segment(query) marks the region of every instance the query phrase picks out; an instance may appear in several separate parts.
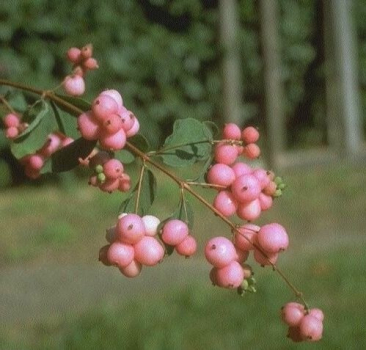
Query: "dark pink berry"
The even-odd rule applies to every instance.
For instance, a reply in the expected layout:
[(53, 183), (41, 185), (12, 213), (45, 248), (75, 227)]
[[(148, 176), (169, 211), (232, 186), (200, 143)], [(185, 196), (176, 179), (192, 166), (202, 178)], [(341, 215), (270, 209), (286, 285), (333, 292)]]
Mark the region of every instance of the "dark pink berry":
[(92, 57), (93, 53), (93, 48), (92, 44), (88, 44), (83, 47), (82, 47), (80, 51), (81, 51), (81, 56), (83, 59), (87, 59), (91, 57)]
[(97, 60), (95, 58), (89, 57), (91, 58), (88, 58), (84, 61), (82, 63), (83, 68), (90, 70), (94, 70), (99, 68)]
[(119, 188), (119, 179), (107, 179), (98, 185), (101, 190), (105, 192), (111, 193)]
[(253, 254), (255, 261), (259, 264), (263, 266), (274, 264), (277, 262), (278, 257), (278, 253), (266, 253), (264, 256), (262, 252), (257, 249), (254, 249), (254, 254)]
[(99, 261), (103, 263), (106, 266), (110, 266), (112, 265), (109, 260), (107, 255), (110, 246), (109, 244), (104, 246), (99, 250)]
[(258, 145), (254, 143), (250, 143), (243, 148), (242, 154), (249, 159), (255, 159), (259, 157), (261, 153), (260, 149)]
[(117, 114), (110, 114), (102, 123), (102, 127), (104, 132), (107, 134), (114, 134), (123, 128), (123, 123), (121, 117)]
[(249, 255), (249, 251), (244, 251), (236, 247), (235, 247), (237, 255), (235, 260), (241, 264), (247, 260)]
[(289, 327), (287, 335), (288, 338), (295, 342), (302, 342), (303, 340), (300, 333), (299, 327)]
[(260, 136), (258, 130), (255, 128), (250, 126), (245, 128), (244, 128), (241, 135), (242, 140), (247, 144), (255, 143), (258, 141), (259, 137)]
[(80, 49), (75, 47), (71, 47), (67, 52), (67, 57), (71, 63), (75, 63), (74, 64), (79, 62), (81, 58), (81, 51)]

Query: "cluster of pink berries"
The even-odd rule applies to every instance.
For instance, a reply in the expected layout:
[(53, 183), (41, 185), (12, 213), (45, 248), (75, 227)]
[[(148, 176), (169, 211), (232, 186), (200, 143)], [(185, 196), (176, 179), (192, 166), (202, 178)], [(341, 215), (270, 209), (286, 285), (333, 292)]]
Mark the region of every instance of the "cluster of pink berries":
[(9, 113), (4, 117), (3, 122), (6, 129), (5, 134), (8, 139), (13, 139), (15, 138), (25, 130), (28, 126), (28, 124), (26, 123), (21, 122), (21, 119), (17, 114), (13, 113)]
[(75, 141), (71, 138), (66, 136), (59, 132), (56, 132), (49, 135), (44, 145), (38, 150), (33, 154), (27, 155), (20, 159), (20, 163), (24, 165), (25, 169), (25, 174), (30, 178), (34, 179), (38, 178), (43, 167), (48, 158), (54, 153), (61, 148), (62, 148)]
[(98, 187), (103, 191), (111, 193), (117, 190), (122, 192), (126, 192), (130, 190), (131, 186), (131, 180), (129, 175), (124, 172), (124, 167), (122, 163), (117, 159), (112, 158), (110, 154), (104, 151), (100, 151), (89, 159), (88, 165), (95, 173), (89, 177), (89, 184), (93, 186)]
[(93, 48), (91, 44), (88, 44), (80, 49), (75, 47), (70, 48), (67, 52), (67, 57), (69, 61), (73, 64), (73, 74), (66, 76), (63, 82), (63, 86), (66, 93), (73, 96), (78, 96), (82, 95), (85, 91), (85, 83), (84, 79), (85, 73), (89, 70), (94, 70), (98, 68), (98, 64), (96, 59), (92, 57), (93, 53)]
[(99, 140), (100, 146), (105, 149), (110, 150), (120, 150), (125, 146), (127, 138), (134, 136), (138, 133), (140, 126), (138, 120), (133, 113), (124, 107), (122, 98), (118, 91), (114, 90), (105, 90), (93, 101), (91, 110), (83, 113), (79, 116), (77, 122), (79, 131), (83, 137), (88, 140)]
[(322, 338), (324, 314), (321, 309), (315, 308), (307, 310), (303, 305), (295, 302), (288, 303), (282, 308), (281, 313), (282, 320), (289, 326), (288, 333), (288, 337), (295, 342), (309, 341), (311, 342), (318, 341)]
[[(162, 261), (165, 254), (165, 250), (162, 245), (156, 237), (158, 233), (158, 229), (160, 222), (158, 218), (152, 215), (146, 215), (142, 217), (136, 214), (128, 213), (120, 214), (116, 225), (107, 230), (106, 239), (111, 244), (101, 247), (99, 254), (99, 260), (104, 264), (108, 266), (112, 265), (118, 267), (122, 274), (128, 277), (135, 277), (139, 275), (143, 266), (153, 266)], [(185, 223), (179, 220), (172, 219), (167, 221), (163, 226), (161, 235), (163, 242), (170, 245), (174, 245), (177, 252), (182, 255), (189, 256), (195, 252), (196, 244), (195, 240), (188, 233), (188, 227), (184, 227)]]

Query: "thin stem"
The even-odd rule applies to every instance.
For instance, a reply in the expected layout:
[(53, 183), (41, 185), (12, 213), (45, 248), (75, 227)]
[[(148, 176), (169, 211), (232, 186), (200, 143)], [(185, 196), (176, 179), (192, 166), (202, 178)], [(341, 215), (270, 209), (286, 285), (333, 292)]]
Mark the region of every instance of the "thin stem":
[(213, 188), (221, 190), (224, 190), (228, 188), (225, 186), (208, 183), (206, 183), (191, 181), (186, 181), (186, 184), (193, 186), (196, 186), (209, 188)]
[(176, 145), (163, 148), (160, 149), (155, 151), (151, 151), (146, 154), (149, 156), (153, 156), (162, 154), (166, 152), (186, 146), (194, 145), (198, 144), (207, 143), (211, 143), (211, 145), (214, 141), (207, 139), (199, 141), (184, 143), (178, 144)]
[(0, 95), (0, 99), (1, 101), (5, 106), (11, 113), (16, 114), (15, 110), (12, 107), (8, 102), (5, 97)]
[(136, 215), (138, 213), (138, 209), (140, 198), (141, 190), (142, 186), (142, 182), (144, 174), (144, 173), (146, 166), (145, 160), (143, 160), (143, 163), (141, 167), (139, 176), (137, 192), (135, 207), (135, 211)]

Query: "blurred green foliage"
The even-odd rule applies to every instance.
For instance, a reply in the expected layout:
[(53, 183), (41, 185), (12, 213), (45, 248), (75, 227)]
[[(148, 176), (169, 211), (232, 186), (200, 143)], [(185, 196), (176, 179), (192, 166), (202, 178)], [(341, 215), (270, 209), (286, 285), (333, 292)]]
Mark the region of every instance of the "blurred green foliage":
[[(72, 67), (65, 61), (65, 53), (69, 47), (83, 45), (92, 41), (101, 68), (87, 75), (87, 100), (91, 100), (103, 88), (115, 88), (122, 92), (126, 105), (141, 119), (142, 133), (147, 135), (153, 145), (161, 144), (163, 138), (170, 133), (172, 122), (178, 118), (192, 117), (202, 120), (210, 119), (220, 123), (222, 93), (220, 61), (222, 53), (218, 38), (218, 0), (151, 0), (97, 1), (14, 0), (0, 2), (0, 76), (6, 78), (46, 88), (56, 87)], [(324, 144), (327, 140), (325, 135), (322, 23), (321, 1), (307, 0), (280, 0), (280, 31), (282, 47), (282, 72), (285, 85), (285, 98), (289, 145)], [(264, 126), (263, 91), (259, 12), (258, 2), (254, 0), (239, 1), (241, 29), (239, 35), (242, 58), (244, 93), (244, 118), (260, 126)], [(354, 0), (356, 24), (359, 36), (360, 77), (363, 101), (366, 106), (366, 79), (364, 75), (366, 62), (366, 27), (364, 22), (365, 0)]]

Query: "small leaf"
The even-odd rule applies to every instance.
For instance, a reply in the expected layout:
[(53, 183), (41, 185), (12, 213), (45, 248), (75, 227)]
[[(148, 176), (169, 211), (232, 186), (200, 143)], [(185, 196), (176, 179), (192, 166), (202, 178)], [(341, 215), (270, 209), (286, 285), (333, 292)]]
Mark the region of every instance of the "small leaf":
[(69, 104), (70, 104), (70, 107), (57, 101), (53, 101), (58, 105), (59, 108), (72, 115), (76, 117), (78, 117), (80, 114), (73, 109), (72, 106), (74, 106), (85, 112), (86, 111), (91, 110), (91, 104), (83, 99), (65, 95), (58, 94), (54, 94), (63, 100)]
[(79, 165), (79, 158), (85, 159), (89, 155), (96, 145), (96, 141), (91, 141), (80, 138), (63, 148), (62, 148), (53, 154), (51, 158), (52, 162), (52, 172), (62, 172), (70, 170), (74, 168)]
[(23, 93), (19, 91), (15, 90), (11, 90), (13, 91), (8, 92), (5, 96), (6, 99), (12, 107), (14, 109), (19, 112), (26, 110), (28, 107), (28, 105), (25, 98)]
[(53, 101), (50, 102), (55, 118), (56, 122), (58, 126), (59, 131), (63, 133), (65, 135), (67, 134), (65, 128), (64, 124), (59, 111), (56, 105)]
[(214, 138), (218, 136), (219, 134), (219, 129), (217, 125), (214, 122), (210, 121), (204, 121), (205, 126), (209, 129), (211, 133), (211, 137)]
[(174, 124), (173, 129), (173, 133), (166, 139), (163, 147), (161, 156), (165, 164), (174, 167), (182, 167), (194, 164), (195, 162), (205, 160), (210, 156), (212, 148), (210, 141), (212, 141), (212, 133), (208, 127), (203, 123), (193, 118), (179, 119)]
[(119, 160), (124, 164), (130, 164), (135, 161), (135, 157), (132, 153), (125, 149), (123, 149), (117, 152), (116, 151), (114, 158), (118, 159)]
[(133, 192), (131, 193), (130, 193), (129, 197), (124, 200), (121, 204), (119, 208), (119, 213), (133, 213), (135, 209), (135, 193)]
[(149, 150), (150, 146), (148, 140), (141, 134), (136, 134), (136, 135), (128, 139), (128, 142), (137, 148), (141, 151), (145, 153)]
[(194, 220), (194, 213), (189, 201), (184, 198), (185, 199), (181, 199), (179, 204), (177, 208), (173, 213), (170, 218), (171, 219), (173, 218), (178, 219), (185, 222), (189, 227), (191, 229), (193, 228)]
[(54, 101), (51, 101), (51, 105), (58, 127), (59, 130), (64, 134), (74, 139), (76, 139), (80, 137), (80, 133), (78, 132), (76, 123), (75, 118), (68, 113), (65, 112), (58, 107)]

